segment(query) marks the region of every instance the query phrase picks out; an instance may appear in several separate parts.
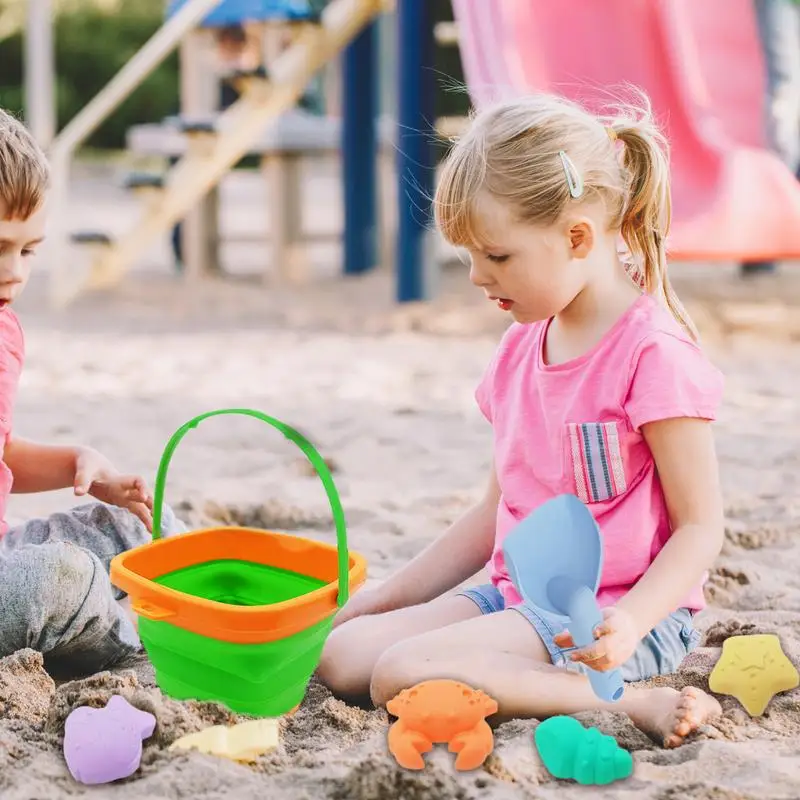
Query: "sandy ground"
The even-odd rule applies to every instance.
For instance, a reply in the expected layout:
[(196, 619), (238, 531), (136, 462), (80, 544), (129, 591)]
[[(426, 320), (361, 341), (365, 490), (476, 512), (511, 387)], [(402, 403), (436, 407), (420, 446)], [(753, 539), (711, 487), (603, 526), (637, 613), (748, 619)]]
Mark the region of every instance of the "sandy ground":
[[(351, 545), (367, 557), (371, 579), (379, 580), (414, 554), (476, 499), (490, 456), (490, 432), (471, 400), (473, 388), (505, 324), (505, 318), (469, 290), (463, 271), (445, 273), (441, 300), (429, 307), (392, 308), (390, 276), (379, 273), (359, 282), (324, 279), (301, 291), (213, 281), (187, 289), (170, 278), (162, 260), (154, 258), (152, 269), (137, 274), (115, 296), (86, 298), (64, 313), (52, 314), (45, 308), (43, 279), (36, 278), (20, 306), (28, 337), (28, 361), (15, 421), (19, 435), (54, 442), (82, 441), (102, 449), (124, 469), (153, 476), (163, 447), (173, 430), (198, 412), (226, 406), (254, 406), (302, 429), (332, 462), (348, 520)], [(161, 696), (145, 661), (128, 670), (56, 686), (34, 653), (25, 651), (0, 662), (0, 799), (51, 800), (80, 797), (120, 800), (337, 798), (341, 800), (445, 800), (449, 798), (621, 798), (729, 800), (800, 797), (800, 690), (778, 695), (762, 718), (750, 719), (733, 698), (723, 698), (724, 718), (675, 752), (658, 748), (619, 714), (581, 714), (634, 753), (635, 774), (625, 783), (589, 790), (550, 778), (536, 757), (531, 737), (536, 721), (512, 722), (496, 731), (496, 751), (476, 773), (458, 774), (446, 752), (436, 751), (421, 775), (400, 770), (386, 751), (386, 715), (346, 706), (313, 681), (301, 710), (284, 722), (281, 748), (248, 767), (207, 756), (168, 753), (166, 745), (184, 733), (234, 718), (215, 704), (176, 703)], [(675, 270), (713, 355), (728, 376), (726, 402), (716, 431), (725, 487), (727, 526), (725, 547), (708, 584), (709, 609), (697, 620), (705, 641), (676, 675), (658, 681), (663, 685), (707, 687), (708, 674), (727, 635), (740, 632), (776, 632), (793, 662), (800, 663), (800, 498), (798, 476), (800, 433), (797, 394), (800, 276), (740, 286), (723, 267)], [(290, 444), (254, 421), (231, 418), (207, 422), (187, 438), (174, 460), (166, 497), (193, 521), (211, 517), (234, 518), (333, 541), (324, 493)], [(77, 704), (101, 704), (115, 691), (156, 714), (159, 723), (136, 777), (117, 785), (90, 789), (74, 783), (59, 750), (65, 717)], [(69, 493), (12, 498), (13, 520), (70, 505)]]

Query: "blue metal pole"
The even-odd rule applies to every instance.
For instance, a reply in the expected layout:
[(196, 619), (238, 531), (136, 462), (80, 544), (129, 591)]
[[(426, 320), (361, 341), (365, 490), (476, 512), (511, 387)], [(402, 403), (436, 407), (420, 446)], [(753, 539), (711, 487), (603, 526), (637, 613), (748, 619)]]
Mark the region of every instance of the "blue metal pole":
[(431, 0), (400, 0), (397, 5), (398, 45), (398, 159), (397, 164), (398, 190), (397, 293), (398, 302), (424, 300), (429, 292), (425, 279), (429, 266), (425, 262), (429, 256), (424, 245), (432, 224), (431, 198), (434, 186), (434, 153), (433, 149), (434, 123), (434, 41)]
[(342, 141), (344, 207), (344, 274), (361, 274), (374, 268), (378, 262), (377, 231), (377, 150), (376, 130), (378, 102), (377, 24), (372, 23), (362, 31), (346, 50), (343, 60), (343, 118)]

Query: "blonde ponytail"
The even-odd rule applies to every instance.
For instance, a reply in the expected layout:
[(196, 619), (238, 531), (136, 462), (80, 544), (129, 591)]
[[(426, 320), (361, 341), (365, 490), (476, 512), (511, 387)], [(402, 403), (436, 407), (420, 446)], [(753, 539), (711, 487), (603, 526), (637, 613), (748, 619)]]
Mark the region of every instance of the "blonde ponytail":
[(674, 317), (696, 341), (698, 336), (695, 326), (673, 288), (668, 275), (666, 251), (666, 240), (671, 222), (671, 207), (668, 151), (667, 142), (653, 123), (649, 108), (639, 120), (626, 118), (613, 120), (608, 126), (614, 137), (623, 144), (622, 162), (630, 182), (627, 204), (622, 215), (621, 234), (636, 264), (640, 266), (643, 288), (649, 293), (659, 295)]
[[(456, 246), (472, 247), (487, 239), (481, 224), (480, 197), (483, 190), (511, 209), (519, 221), (539, 225), (551, 225), (578, 203), (601, 199), (607, 209), (609, 230), (620, 231), (634, 262), (629, 269), (632, 280), (649, 293), (657, 295), (676, 319), (695, 340), (697, 331), (670, 284), (667, 273), (666, 243), (671, 213), (667, 143), (653, 121), (649, 100), (644, 93), (631, 89), (636, 101), (611, 108), (611, 113), (597, 117), (571, 101), (541, 93), (506, 101), (478, 112), (464, 136), (454, 146), (444, 161), (434, 201), (435, 219), (446, 240)], [(575, 170), (582, 190), (576, 194), (569, 170)]]

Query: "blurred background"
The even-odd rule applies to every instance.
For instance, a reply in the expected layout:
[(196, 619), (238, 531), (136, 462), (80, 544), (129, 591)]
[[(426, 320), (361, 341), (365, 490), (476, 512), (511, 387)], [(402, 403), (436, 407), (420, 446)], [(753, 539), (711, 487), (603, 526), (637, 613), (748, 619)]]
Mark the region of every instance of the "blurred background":
[[(470, 285), (461, 256), (444, 245), (432, 227), (430, 203), (438, 164), (472, 108), (518, 92), (555, 91), (599, 108), (634, 84), (647, 92), (672, 147), (674, 223), (669, 242), (673, 283), (701, 331), (704, 346), (726, 374), (725, 404), (716, 427), (725, 496), (726, 544), (706, 586), (710, 608), (695, 621), (712, 647), (734, 632), (778, 632), (788, 653), (800, 654), (800, 433), (796, 380), (800, 359), (800, 195), (796, 178), (800, 133), (800, 3), (792, 0), (49, 0), (0, 0), (0, 105), (24, 119), (49, 153), (53, 170), (50, 231), (18, 310), (26, 331), (27, 360), (14, 419), (17, 434), (41, 441), (92, 444), (122, 469), (153, 478), (166, 441), (186, 421), (213, 408), (255, 407), (304, 431), (328, 461), (346, 512), (350, 546), (367, 556), (370, 580), (379, 580), (413, 556), (480, 496), (491, 457), (491, 432), (474, 404), (473, 391), (509, 319)], [(224, 417), (207, 422), (185, 439), (172, 462), (166, 498), (190, 524), (239, 523), (334, 540), (326, 494), (300, 452), (253, 420)], [(366, 712), (353, 722), (333, 700), (320, 704), (321, 738), (263, 773), (240, 767), (230, 772), (152, 768), (144, 780), (118, 787), (121, 797), (233, 796), (323, 797), (337, 780), (339, 798), (442, 797), (441, 770), (400, 780), (385, 752), (385, 729)], [(641, 782), (642, 797), (756, 797), (766, 786), (795, 797), (797, 700), (789, 696), (762, 719), (736, 718), (721, 739), (662, 753)], [(30, 759), (9, 746), (1, 785), (57, 799), (71, 791), (37, 734), (28, 736)], [(524, 745), (500, 752), (498, 767), (480, 777), (481, 797), (520, 797), (543, 779)], [(10, 523), (73, 504), (70, 492), (12, 496)]]
[[(143, 0), (135, 4), (109, 0), (0, 0), (0, 105), (25, 118), (52, 154), (56, 183), (54, 209), (57, 249), (78, 263), (66, 278), (48, 257), (53, 303), (63, 306), (87, 289), (116, 287), (130, 269), (185, 270), (192, 275), (245, 274), (270, 284), (307, 282), (322, 276), (365, 274), (380, 266), (395, 273), (395, 300), (416, 301), (435, 298), (442, 267), (455, 260), (431, 230), (429, 199), (438, 162), (465, 124), (470, 108), (510, 94), (553, 90), (600, 109), (633, 85), (646, 90), (672, 145), (675, 222), (669, 248), (674, 261), (735, 262), (742, 276), (776, 272), (776, 261), (800, 254), (800, 197), (794, 177), (800, 161), (798, 7), (796, 0), (612, 1), (601, 10), (588, 0), (574, 0), (558, 9), (542, 0), (454, 0), (340, 3), (323, 24), (327, 0)], [(93, 199), (117, 191), (119, 208)], [(272, 102), (266, 97), (277, 84), (285, 96)], [(308, 208), (307, 196), (327, 199)], [(231, 127), (247, 128), (236, 142)], [(313, 37), (330, 49), (322, 55)]]

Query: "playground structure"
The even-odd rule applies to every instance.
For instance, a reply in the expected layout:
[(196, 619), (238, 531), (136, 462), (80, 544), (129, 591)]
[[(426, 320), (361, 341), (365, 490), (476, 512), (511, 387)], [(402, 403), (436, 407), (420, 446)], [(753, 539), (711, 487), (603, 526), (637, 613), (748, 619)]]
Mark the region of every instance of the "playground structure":
[[(359, 35), (370, 36), (369, 25), (386, 6), (383, 0), (333, 0), (321, 15), (286, 15), (287, 3), (227, 1), (256, 22), (271, 20), (282, 14), (282, 21), (295, 24), (292, 43), (271, 63), (269, 75), (242, 75), (239, 99), (212, 121), (185, 125), (186, 152), (172, 167), (161, 186), (151, 186), (140, 217), (128, 232), (113, 241), (102, 232), (82, 232), (72, 240), (91, 248), (91, 268), (85, 283), (58, 266), (64, 258), (51, 258), (51, 298), (56, 305), (65, 305), (84, 288), (107, 288), (118, 282), (132, 262), (142, 254), (154, 239), (195, 209), (198, 203), (245, 154), (270, 122), (293, 107), (316, 72)], [(57, 233), (53, 241), (63, 247), (70, 235), (63, 228), (63, 214), (70, 163), (73, 152), (100, 122), (185, 38), (219, 5), (219, 0), (190, 0), (173, 9), (164, 25), (110, 83), (56, 138), (50, 150), (53, 164)], [(360, 132), (360, 149), (370, 155), (374, 150), (374, 125), (368, 124)], [(372, 47), (349, 50), (354, 55)], [(361, 160), (374, 166), (374, 158)], [(369, 80), (371, 69), (363, 71)]]
[[(303, 2), (281, 8), (261, 8), (265, 14), (282, 14), (294, 10), (295, 18), (268, 18), (254, 22), (240, 18), (243, 13), (254, 14), (253, 4), (225, 1), (203, 20), (203, 25), (191, 30), (181, 43), (181, 115), (160, 122), (137, 125), (128, 131), (127, 148), (134, 157), (153, 156), (174, 161), (186, 155), (196, 137), (218, 132), (220, 73), (215, 67), (216, 35), (228, 25), (245, 25), (248, 39), (256, 42), (260, 51), (257, 66), (229, 71), (226, 79), (241, 91), (266, 82), (270, 64), (280, 56), (285, 39), (296, 36), (300, 26), (318, 24), (318, 15), (302, 17), (301, 12), (316, 13)], [(272, 254), (265, 272), (283, 281), (302, 282), (309, 275), (301, 217), (303, 196), (302, 161), (310, 157), (338, 156), (342, 148), (342, 122), (335, 115), (315, 113), (296, 107), (281, 114), (248, 145), (247, 154), (258, 159), (270, 193), (269, 214)], [(218, 184), (211, 187), (181, 223), (184, 263), (192, 276), (219, 270), (221, 237), (219, 233), (220, 200)], [(126, 182), (128, 188), (147, 197), (157, 196), (166, 183), (162, 174), (132, 173)], [(374, 123), (375, 98), (367, 96), (366, 119), (356, 107), (357, 146), (373, 150), (377, 147), (367, 139), (366, 133)], [(374, 60), (376, 32), (370, 25), (353, 43), (357, 66)], [(356, 176), (361, 193), (354, 202), (383, 222), (387, 216), (376, 211), (382, 206), (374, 195), (363, 196), (363, 191), (375, 186), (368, 174), (365, 180)], [(372, 266), (374, 254), (357, 245), (348, 248), (349, 271), (359, 272)], [(379, 132), (382, 145), (377, 148), (385, 174), (390, 166), (392, 133), (387, 120), (380, 120)], [(329, 96), (341, 81), (330, 63), (324, 75)], [(362, 92), (349, 92), (346, 99), (363, 103)], [(359, 168), (358, 160), (348, 164), (349, 175)], [(385, 244), (390, 237), (383, 231), (378, 240)], [(172, 2), (173, 13), (185, 2)], [(346, 81), (358, 87), (362, 82), (357, 78)], [(376, 224), (371, 215), (364, 222), (369, 226)]]
[[(656, 3), (579, 0), (557, 5), (544, 0), (452, 0), (455, 22), (434, 27), (427, 0), (332, 0), (319, 15), (297, 0), (188, 0), (171, 4), (165, 24), (123, 70), (52, 142), (57, 210), (64, 207), (71, 155), (99, 123), (181, 42), (183, 114), (171, 132), (161, 127), (159, 149), (180, 159), (164, 178), (132, 183), (146, 197), (141, 217), (116, 241), (101, 232), (82, 232), (72, 240), (90, 248), (92, 264), (86, 288), (115, 286), (152, 241), (183, 218), (189, 276), (201, 273), (214, 258), (214, 189), (223, 176), (247, 153), (259, 152), (273, 187), (273, 272), (283, 265), (285, 276), (294, 276), (299, 247), (297, 162), (302, 152), (342, 152), (345, 215), (343, 261), (345, 273), (364, 273), (381, 261), (394, 260), (398, 301), (429, 298), (433, 264), (430, 204), (435, 168), (434, 47), (458, 44), (472, 101), (479, 107), (498, 97), (549, 89), (593, 105), (613, 99), (613, 92), (628, 82), (646, 90), (659, 120), (666, 124), (673, 155), (673, 231), (668, 243), (672, 259), (743, 260), (800, 257), (800, 191), (794, 177), (766, 147), (762, 130), (764, 72), (750, 0), (666, 0)], [(253, 22), (265, 31), (276, 18), (293, 27), (293, 43), (274, 59), (267, 74), (240, 75), (241, 98), (225, 112), (211, 118), (199, 71), (199, 30), (223, 19)], [(343, 94), (341, 120), (290, 120), (288, 114), (312, 77), (341, 53)], [(392, 120), (378, 124), (376, 18), (393, 13), (397, 45), (397, 109)], [(395, 231), (379, 221), (377, 152), (396, 153), (395, 172), (398, 221)], [(66, 258), (51, 259), (53, 302), (62, 306), (84, 289)], [(463, 120), (442, 120), (438, 131), (456, 135)], [(145, 152), (147, 131), (131, 131), (130, 143)], [(71, 233), (60, 230), (51, 246), (65, 245)]]

